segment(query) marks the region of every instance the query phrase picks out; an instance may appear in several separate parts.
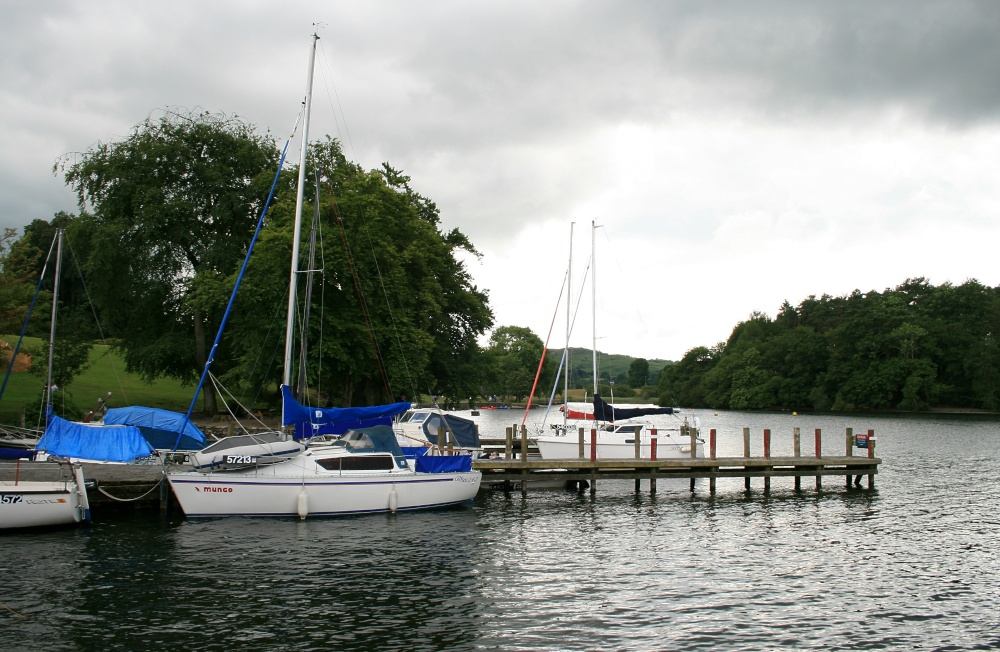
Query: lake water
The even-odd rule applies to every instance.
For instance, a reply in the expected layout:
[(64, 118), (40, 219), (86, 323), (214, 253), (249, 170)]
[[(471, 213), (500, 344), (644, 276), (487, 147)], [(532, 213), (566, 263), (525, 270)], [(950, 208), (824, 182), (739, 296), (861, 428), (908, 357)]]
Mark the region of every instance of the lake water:
[[(629, 481), (601, 481), (595, 494), (550, 490), (528, 493), (482, 492), (472, 505), (433, 512), (310, 520), (186, 520), (178, 515), (101, 516), (87, 529), (0, 536), (0, 650), (1000, 650), (1000, 487), (1000, 428), (995, 421), (955, 417), (907, 419), (705, 412), (700, 415), (702, 429), (718, 428), (720, 456), (742, 453), (742, 427), (752, 428), (754, 455), (760, 455), (762, 428), (772, 428), (772, 456), (791, 454), (793, 426), (802, 427), (804, 450), (812, 451), (812, 430), (822, 427), (826, 453), (843, 454), (845, 428), (875, 429), (882, 466), (874, 490), (845, 488), (843, 477), (825, 477), (821, 493), (807, 477), (797, 494), (791, 478), (774, 478), (767, 496), (758, 477), (747, 494), (742, 479), (720, 479), (714, 496), (702, 480), (691, 494), (688, 481), (659, 481), (655, 495)], [(519, 413), (495, 413), (479, 417), (485, 434), (520, 419)]]

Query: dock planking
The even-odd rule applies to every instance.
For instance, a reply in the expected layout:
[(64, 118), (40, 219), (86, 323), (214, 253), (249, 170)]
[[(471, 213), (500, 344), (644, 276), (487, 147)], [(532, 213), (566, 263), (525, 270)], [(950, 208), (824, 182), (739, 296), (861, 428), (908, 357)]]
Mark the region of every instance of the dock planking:
[[(588, 440), (593, 440), (596, 435), (594, 430), (579, 429), (580, 457), (563, 459), (543, 459), (529, 455), (530, 443), (527, 431), (523, 426), (518, 437), (517, 426), (507, 429), (504, 459), (480, 459), (474, 461), (474, 468), (483, 471), (483, 486), (501, 486), (508, 491), (516, 484), (525, 496), (530, 485), (550, 487), (560, 483), (589, 483), (591, 493), (595, 493), (598, 480), (635, 480), (637, 492), (643, 479), (649, 481), (650, 491), (655, 492), (657, 479), (679, 478), (691, 480), (690, 488), (694, 492), (696, 479), (709, 479), (710, 492), (715, 493), (717, 478), (745, 478), (745, 490), (751, 491), (751, 478), (764, 478), (764, 492), (770, 492), (772, 477), (793, 477), (795, 490), (801, 490), (801, 477), (814, 477), (817, 491), (822, 489), (822, 476), (843, 476), (847, 487), (861, 487), (861, 478), (867, 476), (868, 489), (874, 489), (874, 481), (881, 459), (874, 456), (876, 438), (873, 429), (856, 436), (852, 427), (845, 430), (845, 455), (823, 455), (821, 428), (814, 431), (814, 456), (802, 455), (802, 434), (800, 428), (793, 428), (793, 456), (771, 456), (772, 433), (770, 429), (762, 430), (762, 456), (751, 456), (751, 428), (743, 428), (743, 456), (717, 457), (717, 429), (709, 430), (709, 456), (703, 457), (652, 459), (638, 457), (638, 443), (635, 458), (598, 459), (595, 454), (596, 447), (590, 446), (591, 456), (587, 459)], [(699, 434), (694, 428), (687, 430), (692, 440), (691, 451)], [(864, 455), (855, 455), (855, 449), (864, 449)]]

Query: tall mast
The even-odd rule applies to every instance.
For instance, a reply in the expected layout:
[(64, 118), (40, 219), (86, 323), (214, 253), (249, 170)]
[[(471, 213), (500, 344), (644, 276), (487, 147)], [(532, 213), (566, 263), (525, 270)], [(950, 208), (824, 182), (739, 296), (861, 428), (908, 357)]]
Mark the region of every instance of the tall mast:
[(46, 418), (47, 420), (48, 411), (52, 404), (52, 387), (54, 348), (54, 343), (56, 330), (58, 302), (61, 272), (62, 248), (63, 235), (64, 231), (61, 228), (57, 230), (57, 254), (53, 290), (53, 300), (51, 314), (50, 332), (48, 356), (47, 382), (46, 387)]
[(575, 223), (571, 222), (571, 226), (568, 264), (567, 273), (566, 336), (566, 341), (564, 355), (564, 399), (563, 420), (564, 432), (567, 426), (569, 406), (568, 396), (569, 386), (570, 362), (570, 353), (569, 340), (571, 327), (572, 301), (573, 296), (572, 279), (572, 268), (573, 234)]
[(592, 345), (593, 367), (593, 393), (596, 397), (599, 393), (597, 360), (596, 339), (596, 315), (597, 311), (596, 296), (597, 277), (596, 274), (596, 221), (592, 221), (592, 258), (591, 262), (592, 294), (592, 335), (593, 341)]
[(285, 385), (291, 386), (293, 340), (299, 251), (300, 247), (306, 165), (309, 137), (309, 127), (316, 45), (319, 39), (318, 34), (314, 33), (308, 68), (307, 88), (304, 103), (303, 125), (297, 190), (291, 264), (286, 332), (283, 381)]

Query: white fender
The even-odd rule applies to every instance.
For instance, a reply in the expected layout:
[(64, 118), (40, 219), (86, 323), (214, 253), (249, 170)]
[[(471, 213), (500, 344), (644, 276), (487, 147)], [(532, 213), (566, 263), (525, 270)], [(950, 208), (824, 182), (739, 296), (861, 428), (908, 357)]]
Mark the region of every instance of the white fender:
[(298, 495), (297, 506), (297, 512), (301, 519), (304, 520), (308, 514), (309, 509), (308, 506), (308, 496), (304, 488), (302, 489)]
[(391, 513), (396, 513), (397, 509), (398, 501), (398, 496), (395, 488), (392, 488), (389, 494), (389, 509)]

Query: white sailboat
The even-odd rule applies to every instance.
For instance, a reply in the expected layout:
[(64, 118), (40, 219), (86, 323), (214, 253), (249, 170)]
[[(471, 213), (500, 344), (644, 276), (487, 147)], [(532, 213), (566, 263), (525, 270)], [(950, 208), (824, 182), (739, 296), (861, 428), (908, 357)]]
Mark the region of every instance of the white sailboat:
[[(239, 515), (254, 516), (334, 515), (424, 509), (467, 502), (477, 494), (482, 473), (472, 469), (471, 455), (425, 455), (418, 458), (414, 469), (409, 466), (391, 429), (387, 425), (351, 431), (333, 443), (308, 446), (299, 451), (266, 460), (234, 450), (224, 455), (221, 464), (200, 471), (168, 469), (166, 475), (181, 508), (188, 517)], [(323, 409), (298, 406), (287, 389), (290, 384), (298, 260), (313, 74), (318, 36), (314, 34), (309, 62), (301, 147), (286, 331), (283, 425), (312, 427), (318, 432), (318, 424), (334, 420), (336, 408)]]
[[(5, 466), (3, 473), (4, 479), (0, 480), (0, 531), (69, 525), (90, 521), (90, 508), (81, 464), (55, 459), (51, 459), (43, 462), (21, 461)], [(45, 393), (46, 405), (51, 407), (53, 357), (61, 266), (63, 230), (58, 228), (54, 241), (57, 251), (49, 343), (48, 372)], [(41, 474), (56, 477), (61, 472), (62, 478), (49, 480), (34, 479), (21, 481), (21, 473), (30, 473), (34, 477)]]
[[(650, 407), (615, 407), (605, 402), (599, 394), (596, 339), (596, 244), (594, 235), (597, 226), (592, 222), (591, 286), (593, 297), (593, 396), (592, 409), (588, 414), (582, 409), (572, 410), (567, 402), (563, 409), (564, 421), (562, 427), (536, 437), (535, 441), (542, 459), (579, 459), (581, 455), (578, 427), (585, 429), (582, 457), (587, 459), (593, 454), (598, 459), (620, 459), (637, 457), (648, 459), (654, 456), (658, 459), (704, 457), (704, 440), (690, 434), (693, 427), (696, 434), (697, 424), (689, 424), (685, 419), (682, 423), (660, 424), (648, 418), (675, 413), (672, 408)], [(568, 418), (574, 414), (582, 418), (572, 428)], [(571, 320), (567, 310), (567, 332)], [(564, 397), (568, 395), (568, 382), (564, 388)]]
[[(77, 463), (63, 463), (61, 469), (50, 460), (46, 462), (19, 462), (6, 465), (5, 476), (13, 472), (15, 478), (0, 480), (0, 531), (72, 525), (90, 521), (90, 508), (81, 465)], [(29, 466), (34, 467), (31, 471), (51, 471), (53, 476), (61, 472), (64, 477), (60, 479), (20, 481), (19, 476), (22, 471), (27, 471)]]

